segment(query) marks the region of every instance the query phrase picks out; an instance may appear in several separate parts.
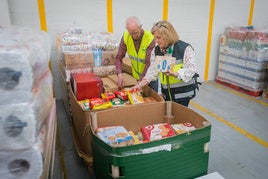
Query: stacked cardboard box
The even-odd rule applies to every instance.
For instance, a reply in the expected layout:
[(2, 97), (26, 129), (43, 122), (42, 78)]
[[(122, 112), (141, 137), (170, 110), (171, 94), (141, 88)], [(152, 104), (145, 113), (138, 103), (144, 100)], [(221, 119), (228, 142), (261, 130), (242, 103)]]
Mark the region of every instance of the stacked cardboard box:
[[(70, 90), (70, 81), (71, 73), (84, 73), (93, 72), (99, 76), (105, 76), (115, 73), (115, 66), (114, 66), (116, 54), (117, 54), (118, 44), (114, 37), (112, 33), (83, 33), (83, 29), (79, 27), (70, 27), (65, 31), (57, 33), (56, 43), (56, 47), (58, 51), (58, 63), (63, 91), (63, 99), (65, 107), (67, 112), (71, 115), (70, 100), (69, 92)], [(95, 66), (93, 52), (93, 48), (101, 49), (102, 55), (102, 61), (101, 66)]]

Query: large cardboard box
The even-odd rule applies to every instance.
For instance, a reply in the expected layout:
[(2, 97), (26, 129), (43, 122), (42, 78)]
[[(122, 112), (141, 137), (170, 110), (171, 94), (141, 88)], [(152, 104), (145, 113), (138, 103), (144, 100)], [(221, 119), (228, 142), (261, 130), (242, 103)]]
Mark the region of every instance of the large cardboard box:
[(92, 68), (94, 65), (93, 53), (85, 52), (86, 53), (78, 52), (65, 52), (67, 53), (63, 53), (63, 61), (66, 68), (67, 69), (85, 68)]
[[(70, 90), (70, 102), (72, 114), (72, 125), (73, 139), (76, 146), (77, 154), (87, 162), (93, 161), (92, 160), (91, 137), (90, 132), (90, 126), (91, 126), (89, 121), (91, 112), (97, 112), (102, 110), (94, 111), (87, 111), (82, 109), (75, 96), (71, 88)], [(143, 88), (143, 92), (144, 96), (150, 97), (154, 99), (154, 101), (150, 102), (151, 104), (161, 102), (165, 101), (164, 100), (164, 99), (152, 89), (147, 86)], [(105, 110), (112, 110), (112, 108), (111, 108)], [(118, 107), (120, 108), (124, 108), (125, 106), (123, 107)], [(137, 104), (140, 105), (145, 105), (143, 104)]]
[[(94, 66), (94, 60), (93, 53), (92, 51), (88, 51), (82, 52), (77, 51), (73, 52), (67, 52), (63, 53), (63, 61), (66, 68), (67, 69), (86, 68), (93, 68)], [(108, 51), (102, 51), (102, 66), (107, 66), (114, 65), (115, 63), (116, 58), (117, 50), (112, 50)]]
[[(124, 82), (124, 86), (126, 87), (133, 86), (137, 84), (137, 80), (131, 75), (127, 73), (122, 73), (122, 75)], [(109, 75), (108, 78), (109, 78), (116, 84), (117, 84), (118, 78), (117, 74), (113, 74), (115, 75)]]
[(122, 66), (122, 70), (127, 73), (131, 75), (132, 75), (132, 71), (131, 60), (127, 57), (126, 56), (123, 60)]
[[(208, 146), (208, 142), (210, 141), (211, 127), (210, 123), (203, 117), (194, 111), (188, 108), (173, 102), (160, 102), (150, 104), (129, 106), (124, 108), (117, 108), (107, 111), (101, 111), (97, 113), (91, 113), (91, 127), (93, 158), (93, 164), (95, 176), (102, 179), (109, 178), (153, 178), (195, 178), (207, 174), (209, 157)], [(107, 144), (98, 137), (94, 132), (98, 127), (117, 126), (124, 126), (127, 131), (132, 131), (136, 134), (142, 127), (153, 124), (165, 123), (174, 124), (185, 122), (190, 122), (198, 129), (185, 133), (162, 139), (144, 143), (120, 147), (113, 147)]]
[(118, 88), (118, 87), (116, 83), (113, 83), (115, 82), (110, 79), (111, 78), (106, 77), (104, 77), (100, 79), (104, 82), (103, 83), (104, 92), (113, 92), (119, 89)]
[(102, 51), (102, 65), (105, 66), (114, 65), (115, 63), (117, 52), (117, 50), (111, 50), (107, 51)]

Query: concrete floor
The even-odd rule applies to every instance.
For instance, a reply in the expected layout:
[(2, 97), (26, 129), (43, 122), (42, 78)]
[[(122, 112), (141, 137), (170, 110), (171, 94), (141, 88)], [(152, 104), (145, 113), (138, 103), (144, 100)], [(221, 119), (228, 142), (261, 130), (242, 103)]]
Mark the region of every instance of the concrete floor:
[[(268, 178), (268, 135), (267, 131), (268, 121), (268, 101), (264, 100), (259, 97), (253, 97), (221, 85), (213, 81), (209, 81), (202, 84), (196, 98), (193, 99), (189, 107), (205, 117), (212, 125), (211, 140), (209, 144), (209, 162), (208, 173), (218, 172), (223, 177), (227, 179), (264, 179)], [(89, 179), (95, 177), (90, 176), (87, 168), (77, 154), (72, 139), (69, 117), (65, 111), (62, 100), (57, 100), (58, 131), (57, 144), (55, 162), (55, 173), (54, 178), (66, 178), (70, 179), (77, 178), (81, 179), (85, 178)]]

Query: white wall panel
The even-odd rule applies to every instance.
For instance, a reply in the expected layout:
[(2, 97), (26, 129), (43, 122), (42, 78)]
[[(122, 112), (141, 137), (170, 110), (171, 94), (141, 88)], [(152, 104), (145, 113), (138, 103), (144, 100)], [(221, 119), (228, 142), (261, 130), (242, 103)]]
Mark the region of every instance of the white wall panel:
[(114, 31), (114, 32), (117, 38), (120, 39), (122, 35), (125, 30), (125, 21), (127, 17), (132, 16), (137, 16), (140, 20), (144, 28), (148, 30), (151, 30), (153, 23), (162, 19), (162, 7), (163, 1), (161, 0), (150, 0), (146, 1), (142, 0), (134, 0), (130, 1), (122, 0), (115, 0), (117, 1), (113, 1), (113, 15), (114, 13), (113, 19), (114, 27), (113, 25)]
[(10, 17), (8, 5), (7, 0), (0, 0), (0, 13), (1, 11), (0, 16), (0, 26), (6, 26), (10, 25), (11, 21), (10, 23)]
[(208, 23), (209, 17), (209, 11), (210, 5), (208, 0), (198, 0), (200, 1), (192, 0), (169, 0), (169, 13), (168, 20), (173, 24), (179, 35), (180, 39), (191, 44), (195, 50), (196, 54), (197, 66), (198, 72), (200, 75), (200, 79), (203, 80), (204, 73), (205, 67), (206, 50), (207, 38)]
[(17, 25), (18, 25), (40, 29), (39, 16), (39, 12), (37, 6), (38, 8), (37, 1), (35, 0), (19, 1), (17, 0), (8, 0), (8, 4), (9, 6), (11, 23)]
[(266, 0), (255, 0), (255, 9), (253, 18), (253, 22), (252, 22), (254, 26), (256, 26), (258, 28), (263, 28), (264, 26), (268, 27), (268, 1)]

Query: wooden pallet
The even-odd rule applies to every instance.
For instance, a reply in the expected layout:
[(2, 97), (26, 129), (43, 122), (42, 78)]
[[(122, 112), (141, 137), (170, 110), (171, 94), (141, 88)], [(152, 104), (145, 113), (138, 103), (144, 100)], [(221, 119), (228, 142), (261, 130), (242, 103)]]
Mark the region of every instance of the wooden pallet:
[(268, 87), (263, 91), (262, 96), (262, 98), (266, 100), (268, 100)]
[(257, 97), (262, 95), (262, 91), (254, 91), (248, 90), (233, 84), (226, 82), (223, 81), (219, 79), (216, 79), (216, 82), (228, 87), (243, 93), (247, 94), (251, 96)]

